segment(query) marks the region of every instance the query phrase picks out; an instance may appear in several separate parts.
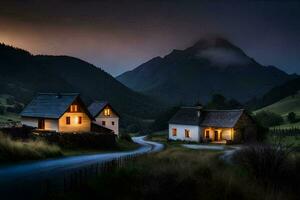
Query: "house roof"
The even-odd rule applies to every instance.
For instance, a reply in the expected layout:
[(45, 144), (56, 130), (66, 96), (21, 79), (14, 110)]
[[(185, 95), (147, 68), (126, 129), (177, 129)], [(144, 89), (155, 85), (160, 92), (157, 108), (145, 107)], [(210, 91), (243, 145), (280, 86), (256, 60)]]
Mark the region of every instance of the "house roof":
[(169, 120), (169, 123), (174, 124), (191, 125), (199, 125), (200, 121), (200, 117), (198, 116), (198, 112), (200, 112), (201, 113), (199, 108), (193, 107), (182, 107), (182, 108), (178, 110), (176, 114)]
[(213, 127), (232, 128), (234, 127), (241, 116), (243, 114), (244, 110), (240, 109), (242, 110), (203, 110), (202, 113), (202, 119), (200, 123), (200, 126)]
[(79, 97), (79, 93), (39, 93), (24, 109), (21, 113), (20, 115), (24, 117), (50, 118), (57, 119), (61, 117), (67, 110), (72, 103)]
[(110, 106), (111, 108), (114, 112), (115, 113), (119, 116), (119, 115), (112, 107), (107, 101), (94, 101), (88, 108), (89, 111), (93, 117), (95, 117), (99, 115), (106, 106)]
[[(200, 109), (196, 107), (183, 107), (170, 119), (169, 123), (172, 124), (193, 125), (209, 127), (214, 127), (231, 128), (235, 126), (238, 120), (241, 116), (243, 114), (244, 110), (240, 109), (241, 110), (210, 110)], [(197, 113), (200, 112), (200, 115)]]

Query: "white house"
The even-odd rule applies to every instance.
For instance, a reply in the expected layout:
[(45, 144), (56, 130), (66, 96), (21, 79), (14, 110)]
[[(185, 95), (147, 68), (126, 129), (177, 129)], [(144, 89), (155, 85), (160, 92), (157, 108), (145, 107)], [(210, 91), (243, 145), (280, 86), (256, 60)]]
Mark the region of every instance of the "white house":
[(198, 142), (204, 141), (213, 142), (217, 142), (215, 143), (230, 141), (238, 143), (251, 138), (256, 137), (257, 132), (257, 128), (255, 123), (251, 117), (241, 109), (239, 110), (210, 110), (202, 109), (202, 107), (183, 107), (169, 120), (169, 140), (178, 140)]
[(120, 115), (116, 112), (108, 102), (104, 101), (105, 102), (95, 101), (88, 107), (89, 112), (91, 113), (94, 119), (94, 123), (95, 123), (101, 126), (109, 129), (113, 131), (115, 133), (113, 134), (119, 135), (119, 119)]
[(21, 124), (37, 128), (39, 130), (43, 131), (70, 132), (87, 132), (91, 130), (92, 117), (85, 105), (81, 99), (78, 93), (40, 93), (27, 105), (21, 113)]

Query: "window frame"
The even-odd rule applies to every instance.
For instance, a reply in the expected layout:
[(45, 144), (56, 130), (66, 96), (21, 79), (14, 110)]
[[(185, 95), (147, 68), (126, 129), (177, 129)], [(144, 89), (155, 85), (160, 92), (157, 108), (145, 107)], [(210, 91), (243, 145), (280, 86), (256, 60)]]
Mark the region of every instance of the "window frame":
[(104, 116), (111, 116), (111, 109), (109, 108), (105, 108), (104, 111)]
[(177, 136), (177, 128), (172, 128), (172, 136), (175, 137)]
[(209, 135), (210, 131), (209, 130), (205, 130), (205, 138), (208, 139), (209, 139)]
[(78, 119), (78, 124), (82, 124), (82, 116), (79, 116)]
[(71, 125), (71, 117), (70, 116), (66, 116), (66, 125)]
[(185, 138), (191, 138), (190, 134), (190, 130), (189, 129), (185, 129)]
[(70, 107), (70, 112), (78, 112), (78, 105), (76, 104), (72, 104)]
[(101, 122), (102, 126), (106, 126), (106, 121), (103, 121)]

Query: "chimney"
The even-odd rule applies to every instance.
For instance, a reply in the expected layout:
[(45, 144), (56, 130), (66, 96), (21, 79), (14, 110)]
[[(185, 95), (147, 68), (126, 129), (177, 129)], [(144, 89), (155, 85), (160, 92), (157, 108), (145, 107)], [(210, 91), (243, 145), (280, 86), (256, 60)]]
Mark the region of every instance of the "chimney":
[(57, 93), (56, 98), (58, 98), (58, 99), (62, 97), (63, 96), (59, 93)]
[(201, 114), (202, 106), (196, 106), (197, 112), (197, 117), (199, 118)]

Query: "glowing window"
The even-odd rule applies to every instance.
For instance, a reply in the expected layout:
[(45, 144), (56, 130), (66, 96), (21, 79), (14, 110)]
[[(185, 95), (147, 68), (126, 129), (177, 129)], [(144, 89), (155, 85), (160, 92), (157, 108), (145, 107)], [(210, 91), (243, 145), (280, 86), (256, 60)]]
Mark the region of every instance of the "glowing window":
[(110, 116), (110, 110), (111, 109), (107, 108), (105, 109), (104, 110), (104, 115), (106, 116)]
[(176, 128), (172, 128), (172, 136), (177, 136), (177, 129)]
[(72, 112), (77, 112), (78, 110), (78, 106), (76, 105), (71, 105), (70, 110)]
[(186, 129), (185, 130), (185, 136), (186, 138), (190, 138), (190, 130)]

